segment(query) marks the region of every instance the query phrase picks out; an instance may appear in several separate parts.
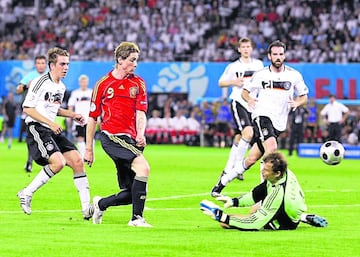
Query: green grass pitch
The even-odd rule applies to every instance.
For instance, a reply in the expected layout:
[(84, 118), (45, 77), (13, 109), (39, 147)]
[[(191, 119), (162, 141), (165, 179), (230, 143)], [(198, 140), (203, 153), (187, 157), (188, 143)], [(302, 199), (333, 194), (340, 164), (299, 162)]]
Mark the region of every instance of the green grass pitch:
[[(209, 192), (216, 181), (227, 160), (229, 149), (189, 147), (181, 146), (149, 145), (144, 152), (151, 166), (145, 217), (154, 228), (136, 228), (126, 226), (131, 214), (131, 206), (114, 207), (105, 212), (102, 224), (95, 225), (91, 222), (82, 220), (77, 192), (73, 184), (72, 172), (68, 167), (35, 193), (32, 203), (33, 213), (29, 216), (25, 215), (20, 208), (16, 193), (31, 181), (40, 169), (36, 164), (32, 173), (28, 174), (23, 170), (26, 158), (26, 147), (24, 143), (14, 142), (12, 149), (7, 149), (7, 142), (0, 144), (0, 232), (1, 244), (0, 257), (32, 257), (49, 256), (53, 257), (92, 256), (100, 257), (123, 256), (179, 256), (183, 257), (212, 256), (260, 256), (275, 257), (308, 256), (345, 257), (360, 256), (360, 183), (359, 160), (345, 160), (337, 166), (328, 166), (319, 159), (288, 157), (289, 166), (297, 175), (305, 192), (309, 211), (326, 217), (329, 223), (328, 228), (315, 228), (302, 223), (296, 231), (273, 231), (245, 232), (223, 229), (215, 222), (200, 212), (198, 203), (203, 199), (211, 199)], [(99, 195), (104, 196), (117, 192), (116, 173), (112, 162), (103, 151), (97, 141), (96, 152), (96, 160), (92, 168), (86, 167), (91, 189), (91, 196)], [(257, 164), (245, 173), (245, 181), (233, 181), (223, 192), (233, 197), (247, 191), (259, 181), (259, 165)], [(247, 212), (248, 208), (230, 211)]]

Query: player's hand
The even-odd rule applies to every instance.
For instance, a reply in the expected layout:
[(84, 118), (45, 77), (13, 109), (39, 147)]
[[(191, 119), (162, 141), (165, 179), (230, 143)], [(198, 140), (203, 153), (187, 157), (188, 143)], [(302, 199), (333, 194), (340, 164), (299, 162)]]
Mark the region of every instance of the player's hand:
[(84, 158), (84, 163), (85, 163), (90, 167), (92, 166), (94, 159), (94, 155), (93, 150), (87, 149), (85, 149)]
[(215, 199), (224, 203), (224, 208), (229, 208), (234, 206), (233, 199), (231, 197), (227, 196), (220, 196)]
[(56, 134), (58, 135), (62, 133), (63, 131), (62, 127), (58, 124), (57, 123), (53, 123), (49, 125), (51, 130)]
[(84, 125), (85, 123), (85, 118), (80, 114), (74, 114), (72, 118), (73, 118), (73, 120), (81, 125)]
[(136, 145), (139, 147), (145, 147), (146, 145), (146, 137), (142, 135), (137, 135), (135, 141), (136, 139)]
[(292, 111), (295, 111), (298, 106), (298, 103), (291, 97), (289, 97), (289, 101), (288, 102), (290, 106), (292, 109)]

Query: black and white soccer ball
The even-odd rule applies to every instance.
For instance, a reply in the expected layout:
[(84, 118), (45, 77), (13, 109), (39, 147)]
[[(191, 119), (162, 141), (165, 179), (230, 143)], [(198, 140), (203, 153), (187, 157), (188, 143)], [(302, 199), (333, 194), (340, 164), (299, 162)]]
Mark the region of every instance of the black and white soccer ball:
[(328, 141), (324, 143), (323, 144), (320, 149), (320, 157), (323, 162), (329, 165), (336, 165), (340, 163), (344, 157), (345, 150), (343, 146), (340, 142), (336, 141)]

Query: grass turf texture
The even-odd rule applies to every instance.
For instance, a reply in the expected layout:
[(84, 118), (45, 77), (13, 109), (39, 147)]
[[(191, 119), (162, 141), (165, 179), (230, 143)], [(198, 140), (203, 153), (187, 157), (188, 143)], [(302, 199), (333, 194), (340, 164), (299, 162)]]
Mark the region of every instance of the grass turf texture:
[[(131, 214), (131, 206), (113, 207), (106, 211), (103, 218), (103, 224), (96, 225), (82, 219), (78, 195), (73, 184), (72, 171), (67, 167), (34, 195), (32, 203), (33, 213), (29, 216), (25, 215), (20, 208), (16, 193), (31, 181), (38, 172), (40, 166), (34, 165), (32, 173), (26, 173), (23, 169), (26, 158), (26, 144), (14, 142), (12, 149), (7, 149), (7, 143), (0, 144), (0, 218), (1, 256), (7, 257), (44, 256), (107, 256), (192, 256), (277, 256), (327, 256), (359, 256), (359, 227), (360, 200), (359, 183), (360, 179), (359, 160), (345, 160), (338, 166), (328, 166), (319, 159), (301, 159), (297, 157), (288, 157), (289, 166), (297, 175), (305, 192), (309, 210), (327, 218), (330, 225), (326, 228), (316, 228), (302, 223), (296, 231), (277, 231), (245, 232), (221, 229), (217, 223), (201, 213), (199, 209), (199, 202), (203, 199), (211, 199), (209, 192), (216, 181), (227, 160), (229, 149), (205, 148), (178, 146), (151, 145), (146, 148), (145, 155), (151, 166), (148, 197), (146, 205), (145, 218), (155, 228), (136, 228), (126, 226)], [(106, 196), (117, 191), (116, 173), (112, 162), (97, 143), (96, 150), (96, 161), (91, 168), (86, 168), (91, 188), (91, 196)], [(223, 192), (235, 197), (241, 192), (246, 192), (259, 181), (259, 165), (257, 164), (245, 173), (245, 181), (233, 181)], [(248, 209), (235, 210), (246, 213)]]

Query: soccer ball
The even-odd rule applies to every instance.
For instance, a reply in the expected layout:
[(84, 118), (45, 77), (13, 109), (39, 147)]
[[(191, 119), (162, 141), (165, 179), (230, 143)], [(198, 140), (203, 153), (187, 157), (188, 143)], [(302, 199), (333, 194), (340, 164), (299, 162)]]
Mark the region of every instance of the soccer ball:
[(335, 165), (339, 164), (344, 157), (345, 150), (344, 149), (343, 145), (337, 141), (328, 141), (324, 143), (323, 144), (320, 149), (320, 157), (323, 162), (329, 165)]

